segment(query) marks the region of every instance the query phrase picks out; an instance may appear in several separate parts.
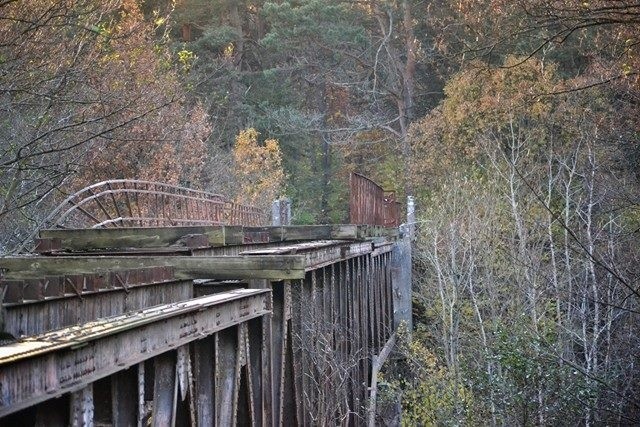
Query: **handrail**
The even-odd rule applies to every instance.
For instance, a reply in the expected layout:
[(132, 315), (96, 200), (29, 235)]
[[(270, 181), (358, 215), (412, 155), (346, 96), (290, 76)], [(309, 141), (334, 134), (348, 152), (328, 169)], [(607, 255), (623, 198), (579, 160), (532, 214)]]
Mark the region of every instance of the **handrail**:
[(70, 195), (64, 200), (45, 218), (37, 229), (26, 239), (25, 245), (34, 240), (38, 230), (45, 228), (83, 228), (138, 227), (166, 225), (177, 226), (202, 225), (229, 225), (262, 226), (268, 224), (268, 215), (256, 207), (240, 204), (227, 199), (222, 195), (159, 182), (128, 179), (118, 179), (99, 182), (88, 186)]

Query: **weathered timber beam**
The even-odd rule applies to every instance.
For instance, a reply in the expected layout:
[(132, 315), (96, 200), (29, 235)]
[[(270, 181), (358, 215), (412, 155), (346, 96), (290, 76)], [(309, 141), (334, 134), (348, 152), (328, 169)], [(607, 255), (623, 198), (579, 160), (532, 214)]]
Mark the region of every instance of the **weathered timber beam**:
[(60, 239), (62, 250), (80, 251), (102, 249), (143, 248), (157, 248), (175, 246), (189, 246), (193, 236), (203, 236), (210, 246), (214, 247), (239, 244), (243, 244), (243, 234), (241, 226), (181, 226), (179, 227), (150, 227), (128, 228), (80, 229), (46, 229), (40, 231), (40, 239)]
[(142, 227), (91, 229), (49, 229), (41, 230), (37, 252), (44, 253), (62, 251), (121, 250), (142, 249), (212, 247), (218, 247), (251, 243), (337, 239), (354, 240), (362, 240), (380, 238), (397, 238), (398, 229), (378, 226), (344, 224), (336, 225), (285, 226), (257, 227), (225, 226)]
[(54, 256), (24, 256), (0, 257), (0, 269), (5, 269), (3, 277), (7, 279), (19, 279), (57, 275), (88, 274), (104, 271), (108, 271), (157, 266), (169, 266), (173, 267), (176, 279), (275, 279), (295, 279), (304, 277), (305, 261), (304, 257), (292, 255), (279, 255), (277, 256), (218, 256), (214, 257), (204, 256), (132, 256), (128, 257), (108, 256)]
[(314, 270), (345, 260), (369, 254), (374, 250), (371, 242), (359, 242), (333, 247), (329, 247), (304, 254), (305, 258), (305, 267), (306, 271)]
[(271, 298), (269, 290), (239, 290), (151, 308), (136, 313), (110, 318), (33, 337), (11, 344), (0, 347), (0, 378), (2, 382), (0, 393), (0, 417), (64, 394), (81, 389), (97, 380), (193, 341), (199, 340), (227, 328), (270, 313), (271, 309)]
[(274, 255), (295, 254), (304, 258), (305, 266), (305, 270), (309, 271), (328, 266), (334, 263), (355, 257), (373, 253), (375, 248), (373, 243), (369, 241), (359, 242), (349, 242), (336, 240), (334, 241), (319, 241), (315, 245), (308, 243), (302, 243), (281, 247), (251, 250), (241, 252), (242, 255), (255, 256), (264, 256), (268, 254)]
[(254, 232), (264, 232), (269, 233), (270, 241), (326, 240), (336, 239), (355, 240), (362, 240), (377, 237), (389, 237), (394, 238), (398, 236), (398, 230), (394, 228), (388, 228), (377, 226), (346, 224), (340, 225), (320, 225), (298, 226), (247, 227), (244, 227), (245, 232), (249, 231)]
[(128, 291), (132, 288), (171, 282), (175, 280), (172, 268), (164, 266), (120, 271), (112, 271), (93, 274), (56, 276), (49, 276), (19, 280), (8, 280), (0, 279), (0, 293), (4, 294), (3, 306), (20, 305), (27, 303), (32, 303), (59, 298), (73, 298), (83, 295), (115, 290), (123, 290)]

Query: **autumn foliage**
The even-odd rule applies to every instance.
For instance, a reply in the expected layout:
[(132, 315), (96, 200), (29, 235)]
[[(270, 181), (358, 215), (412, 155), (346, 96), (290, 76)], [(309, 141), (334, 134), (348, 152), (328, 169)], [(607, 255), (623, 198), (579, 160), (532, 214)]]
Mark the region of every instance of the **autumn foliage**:
[(155, 40), (153, 23), (145, 21), (136, 1), (124, 0), (119, 11), (117, 20), (101, 30), (109, 35), (104, 42), (95, 46), (97, 59), (100, 65), (96, 82), (99, 91), (108, 95), (109, 102), (102, 105), (107, 114), (116, 114), (124, 121), (129, 121), (128, 125), (114, 131), (112, 138), (98, 138), (92, 141), (84, 159), (84, 165), (78, 179), (78, 185), (85, 185), (98, 180), (120, 178), (133, 178), (177, 184), (199, 185), (206, 154), (205, 143), (210, 131), (206, 114), (200, 105), (185, 106), (185, 97), (177, 71), (173, 69), (170, 52)]
[(262, 145), (258, 140), (259, 134), (253, 127), (240, 132), (236, 138), (233, 151), (235, 163), (235, 171), (238, 185), (237, 202), (267, 209), (273, 200), (277, 199), (282, 193), (286, 176), (282, 167), (282, 156), (277, 139), (266, 139)]
[(33, 0), (27, 7), (21, 2), (0, 2), (0, 160), (0, 218), (5, 229), (2, 240), (7, 249), (29, 233), (56, 203), (68, 193), (101, 180), (117, 178), (138, 178), (200, 187), (207, 154), (205, 142), (211, 132), (207, 114), (197, 101), (189, 98), (181, 82), (179, 60), (170, 50), (165, 39), (156, 37), (162, 32), (163, 18), (159, 15), (153, 20), (145, 19), (136, 0), (114, 0), (102, 2), (91, 0), (67, 0), (61, 1)]

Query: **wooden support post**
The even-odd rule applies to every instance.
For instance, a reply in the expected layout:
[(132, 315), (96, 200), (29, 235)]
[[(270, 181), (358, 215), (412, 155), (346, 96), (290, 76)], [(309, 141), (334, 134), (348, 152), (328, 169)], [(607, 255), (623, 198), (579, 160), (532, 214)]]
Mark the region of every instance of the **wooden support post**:
[(185, 424), (188, 419), (189, 425), (196, 425), (196, 415), (194, 397), (195, 392), (194, 387), (193, 370), (191, 360), (191, 346), (187, 344), (177, 348), (176, 376), (179, 387), (179, 404), (177, 412), (177, 423), (181, 425)]
[(258, 419), (255, 409), (255, 400), (261, 399), (253, 399), (256, 395), (253, 388), (252, 365), (250, 356), (248, 323), (244, 322), (238, 326), (238, 367), (239, 373), (237, 378), (238, 382), (238, 393), (236, 415), (236, 421), (237, 425), (258, 425), (257, 419)]
[(231, 327), (217, 333), (216, 350), (216, 393), (217, 425), (224, 426), (236, 425), (236, 415), (238, 399), (239, 366), (238, 353), (237, 327)]
[(195, 386), (196, 390), (195, 395), (196, 400), (197, 426), (213, 426), (216, 415), (215, 410), (215, 384), (214, 379), (215, 367), (214, 346), (215, 338), (211, 336), (198, 341), (194, 344), (195, 350)]
[(292, 351), (292, 359), (295, 396), (295, 406), (296, 418), (298, 425), (304, 424), (304, 393), (305, 393), (303, 381), (304, 374), (302, 358), (303, 348), (301, 329), (303, 315), (302, 310), (307, 306), (308, 302), (304, 302), (303, 291), (304, 280), (296, 281), (292, 286), (292, 314), (291, 325)]
[(265, 394), (263, 390), (264, 385), (263, 380), (263, 370), (269, 369), (264, 363), (268, 361), (264, 358), (266, 351), (263, 335), (263, 318), (249, 320), (247, 331), (247, 366), (249, 385), (251, 395), (249, 400), (252, 407), (253, 418), (251, 425), (260, 426), (272, 423), (270, 410), (266, 414), (265, 407)]
[(138, 416), (138, 374), (135, 366), (126, 370), (116, 372), (111, 377), (112, 418), (113, 427), (129, 427), (137, 424)]
[[(280, 354), (278, 360), (278, 376), (274, 378), (274, 385), (277, 380), (278, 386), (278, 392), (275, 397), (278, 402), (278, 416), (275, 424), (280, 425), (293, 425), (296, 418), (296, 402), (301, 399), (295, 395), (292, 341), (292, 313), (293, 309), (292, 300), (292, 287), (293, 285), (291, 281), (283, 281), (283, 297), (282, 318), (280, 322), (277, 326), (280, 330), (281, 338), (281, 344), (277, 350)], [(298, 286), (299, 282), (294, 285)]]
[[(275, 385), (278, 381), (278, 377), (274, 373), (274, 361), (273, 363), (274, 352), (278, 350), (273, 347), (274, 333), (274, 329), (273, 314), (276, 310), (274, 300), (275, 300), (274, 293), (275, 289), (279, 286), (285, 286), (280, 282), (270, 282), (268, 287), (272, 290), (271, 313), (261, 317), (262, 333), (262, 340), (259, 351), (260, 351), (262, 360), (261, 367), (261, 382), (262, 394), (263, 416), (263, 425), (276, 425), (278, 414), (276, 407), (276, 402), (277, 396), (275, 393)], [(253, 341), (250, 345), (254, 346)]]
[(145, 399), (145, 362), (141, 362), (137, 364), (137, 427), (141, 427), (146, 426), (145, 420), (146, 416)]
[(273, 283), (273, 311), (271, 316), (272, 330), (272, 339), (270, 352), (272, 356), (273, 382), (272, 386), (274, 403), (273, 408), (276, 415), (272, 425), (279, 425), (282, 401), (281, 396), (281, 391), (283, 375), (283, 361), (285, 337), (285, 327), (286, 323), (285, 314), (285, 286), (290, 286), (288, 281)]
[(309, 323), (313, 321), (315, 313), (317, 312), (315, 296), (315, 272), (310, 272), (301, 285), (300, 326), (299, 332), (301, 343), (301, 354), (302, 392), (301, 398), (302, 402), (302, 414), (301, 421), (306, 425), (311, 425), (311, 416), (310, 411), (311, 407), (314, 403), (314, 398), (315, 384), (313, 384), (311, 368), (309, 357), (309, 346), (313, 345), (313, 341), (310, 337), (309, 330), (310, 326)]
[(77, 391), (71, 393), (70, 400), (70, 425), (73, 427), (89, 427), (94, 425), (94, 412), (93, 389), (93, 385), (91, 383)]
[(154, 395), (153, 400), (152, 423), (153, 427), (166, 427), (175, 425), (175, 418), (177, 398), (176, 365), (176, 356), (175, 352), (171, 351), (156, 356), (154, 360)]

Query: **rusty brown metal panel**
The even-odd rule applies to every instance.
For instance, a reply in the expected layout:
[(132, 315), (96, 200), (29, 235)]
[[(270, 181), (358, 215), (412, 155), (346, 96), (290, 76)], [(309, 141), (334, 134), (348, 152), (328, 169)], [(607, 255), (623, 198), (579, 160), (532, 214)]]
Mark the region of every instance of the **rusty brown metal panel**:
[(400, 204), (397, 202), (395, 193), (386, 191), (380, 186), (370, 179), (362, 175), (353, 172), (350, 176), (350, 200), (349, 204), (350, 216), (350, 223), (355, 224), (361, 224), (378, 225), (388, 227), (398, 227), (400, 220)]

